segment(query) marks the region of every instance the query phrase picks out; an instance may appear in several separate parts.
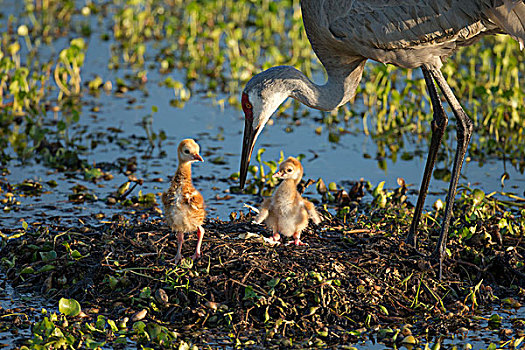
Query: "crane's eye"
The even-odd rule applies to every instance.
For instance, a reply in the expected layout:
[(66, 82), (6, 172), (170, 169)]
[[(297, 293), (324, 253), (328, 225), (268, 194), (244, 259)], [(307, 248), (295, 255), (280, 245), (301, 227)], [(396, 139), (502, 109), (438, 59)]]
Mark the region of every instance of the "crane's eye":
[(190, 153), (188, 149), (185, 149), (184, 152), (185, 154), (189, 154)]
[(252, 109), (253, 106), (248, 102), (245, 102), (245, 108), (248, 109)]

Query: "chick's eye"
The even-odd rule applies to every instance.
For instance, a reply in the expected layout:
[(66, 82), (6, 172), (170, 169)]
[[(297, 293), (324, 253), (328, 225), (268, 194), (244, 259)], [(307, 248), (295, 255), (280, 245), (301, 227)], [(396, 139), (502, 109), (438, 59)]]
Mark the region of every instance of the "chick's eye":
[(293, 171), (291, 170), (293, 169), (289, 168), (285, 171), (289, 173)]
[(184, 151), (185, 154), (189, 154), (189, 150), (187, 149), (185, 150)]

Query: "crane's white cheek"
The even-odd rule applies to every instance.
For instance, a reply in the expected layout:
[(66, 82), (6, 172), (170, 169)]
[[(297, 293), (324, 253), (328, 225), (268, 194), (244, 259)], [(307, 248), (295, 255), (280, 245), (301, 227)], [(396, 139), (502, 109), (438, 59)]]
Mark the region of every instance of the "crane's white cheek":
[(277, 109), (284, 101), (288, 96), (283, 93), (274, 93), (270, 94), (266, 94), (263, 98), (257, 94), (250, 94), (249, 98), (253, 103), (254, 108), (253, 111), (254, 119), (253, 121), (254, 129), (262, 130), (270, 118)]

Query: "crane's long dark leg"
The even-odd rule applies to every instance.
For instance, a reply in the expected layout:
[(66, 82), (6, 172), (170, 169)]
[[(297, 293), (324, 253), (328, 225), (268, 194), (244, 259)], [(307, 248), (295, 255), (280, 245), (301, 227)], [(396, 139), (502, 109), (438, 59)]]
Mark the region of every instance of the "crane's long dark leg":
[(406, 239), (406, 242), (416, 248), (416, 242), (417, 230), (424, 204), (427, 194), (432, 172), (435, 164), (439, 147), (447, 125), (448, 119), (442, 105), (433, 80), (427, 68), (423, 66), (422, 70), (429, 93), (433, 109), (433, 119), (431, 123), (432, 135), (429, 152), (425, 168), (422, 182), (409, 233)]
[(433, 256), (438, 256), (439, 260), (439, 279), (442, 275), (442, 264), (444, 256), (448, 234), (448, 231), (458, 182), (463, 162), (470, 139), (473, 132), (473, 123), (464, 111), (445, 79), (440, 70), (431, 68), (430, 73), (443, 93), (456, 118), (457, 142), (457, 148), (453, 166), (452, 177), (449, 187), (446, 203), (445, 213), (438, 242)]

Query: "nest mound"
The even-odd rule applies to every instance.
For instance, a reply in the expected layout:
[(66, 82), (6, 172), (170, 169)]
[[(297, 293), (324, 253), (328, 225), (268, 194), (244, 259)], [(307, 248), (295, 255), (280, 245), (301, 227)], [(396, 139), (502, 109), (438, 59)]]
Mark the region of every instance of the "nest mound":
[[(176, 254), (176, 241), (159, 219), (133, 223), (117, 217), (97, 227), (70, 228), (43, 226), (17, 240), (9, 240), (2, 252), (7, 260), (16, 261), (7, 272), (8, 278), (19, 288), (41, 292), (51, 298), (67, 297), (77, 299), (86, 310), (94, 310), (113, 319), (130, 318), (140, 310), (148, 310), (144, 321), (155, 322), (183, 334), (196, 344), (232, 345), (231, 334), (242, 341), (251, 340), (259, 344), (269, 345), (290, 338), (302, 346), (319, 342), (326, 345), (347, 343), (365, 327), (409, 323), (422, 332), (437, 334), (469, 324), (473, 310), (491, 302), (495, 296), (515, 295), (515, 287), (524, 287), (523, 273), (514, 268), (515, 262), (523, 260), (517, 249), (507, 249), (518, 246), (522, 252), (524, 244), (518, 238), (506, 236), (499, 246), (494, 244), (482, 265), (478, 260), (479, 256), (466, 252), (463, 246), (449, 242), (450, 255), (445, 262), (442, 281), (436, 277), (436, 264), (404, 243), (403, 236), (354, 227), (332, 217), (318, 226), (309, 228), (303, 235), (307, 248), (288, 245), (270, 246), (262, 242), (262, 235), (270, 236), (264, 227), (252, 224), (248, 216), (229, 221), (209, 220), (206, 224), (202, 258), (194, 263), (186, 258), (178, 267), (169, 262)], [(183, 254), (190, 257), (197, 241), (194, 235), (188, 235), (183, 247)], [(436, 238), (422, 237), (421, 247), (431, 247)]]

